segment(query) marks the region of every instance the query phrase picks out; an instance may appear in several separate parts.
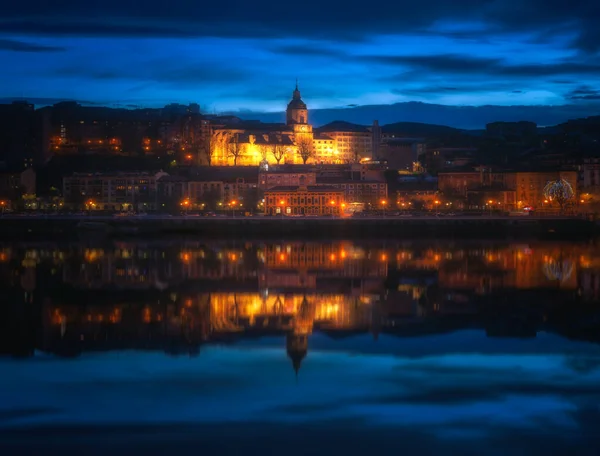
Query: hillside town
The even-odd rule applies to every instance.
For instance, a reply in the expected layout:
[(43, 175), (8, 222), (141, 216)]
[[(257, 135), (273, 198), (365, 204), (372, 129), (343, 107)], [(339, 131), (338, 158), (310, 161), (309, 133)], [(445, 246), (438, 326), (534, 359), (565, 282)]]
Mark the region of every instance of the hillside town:
[(296, 83), (282, 123), (265, 123), (232, 116), (202, 114), (199, 104), (172, 104), (159, 109), (96, 107), (67, 102), (39, 108), (22, 100), (0, 106), (0, 207), (2, 213), (38, 212), (49, 213), (151, 213), (307, 216), (348, 216), (363, 213), (397, 215), (427, 212), (452, 215), (458, 212), (562, 214), (597, 214), (600, 210), (600, 116), (575, 120), (551, 127), (540, 127), (531, 122), (494, 122), (479, 130), (460, 130), (444, 126), (410, 123), (360, 125), (339, 121), (316, 127), (310, 123), (309, 110)]

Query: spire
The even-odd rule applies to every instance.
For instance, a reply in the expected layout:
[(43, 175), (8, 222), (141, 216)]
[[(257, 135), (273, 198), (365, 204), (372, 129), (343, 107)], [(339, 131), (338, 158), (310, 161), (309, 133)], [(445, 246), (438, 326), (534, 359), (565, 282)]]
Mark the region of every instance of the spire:
[(298, 80), (296, 77), (296, 84), (295, 89), (293, 93), (293, 100), (299, 100), (301, 99), (301, 95), (298, 86)]

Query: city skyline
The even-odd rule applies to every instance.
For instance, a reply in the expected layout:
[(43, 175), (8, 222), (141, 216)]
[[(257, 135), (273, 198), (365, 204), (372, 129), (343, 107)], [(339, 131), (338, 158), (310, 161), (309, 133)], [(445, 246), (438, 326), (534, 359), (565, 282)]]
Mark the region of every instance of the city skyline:
[[(600, 12), (598, 7), (582, 2), (552, 5), (533, 0), (514, 6), (509, 1), (481, 4), (467, 0), (450, 8), (436, 1), (425, 10), (413, 5), (383, 4), (372, 10), (347, 6), (342, 11), (331, 3), (277, 4), (265, 0), (259, 5), (237, 5), (233, 13), (224, 15), (218, 5), (200, 6), (176, 0), (167, 11), (149, 3), (142, 14), (129, 3), (107, 1), (95, 6), (67, 2), (59, 6), (35, 5), (31, 6), (9, 5), (1, 22), (0, 54), (6, 64), (0, 79), (2, 99), (25, 97), (40, 105), (68, 98), (91, 104), (152, 107), (174, 102), (200, 102), (203, 112), (238, 112), (242, 117), (276, 119), (296, 77), (315, 114), (322, 112), (322, 124), (334, 119), (323, 110), (344, 109), (348, 119), (335, 112), (337, 119), (366, 122), (378, 117), (375, 112), (395, 103), (415, 102), (453, 106), (498, 106), (499, 120), (534, 120), (541, 124), (552, 123), (534, 108), (545, 107), (561, 119), (599, 114), (600, 98), (598, 55), (600, 44), (594, 24)], [(431, 113), (417, 120), (440, 123)], [(410, 120), (398, 113), (387, 121)]]

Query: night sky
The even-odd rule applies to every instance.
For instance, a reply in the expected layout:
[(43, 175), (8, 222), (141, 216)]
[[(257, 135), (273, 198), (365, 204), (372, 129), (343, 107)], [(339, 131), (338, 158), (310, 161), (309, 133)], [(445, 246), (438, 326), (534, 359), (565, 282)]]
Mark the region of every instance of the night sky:
[(600, 2), (585, 0), (431, 0), (427, 2), (392, 1), (376, 3), (309, 0), (302, 2), (275, 2), (271, 0), (216, 2), (173, 0), (167, 2), (118, 0), (86, 1), (63, 0), (54, 2), (34, 0), (27, 2), (6, 2), (0, 16), (1, 98), (24, 97), (41, 104), (66, 99), (121, 106), (160, 106), (170, 102), (199, 102), (204, 112), (247, 111), (282, 111), (298, 77), (302, 92), (310, 108), (334, 108), (416, 101), (446, 105), (573, 105), (580, 114), (600, 114)]

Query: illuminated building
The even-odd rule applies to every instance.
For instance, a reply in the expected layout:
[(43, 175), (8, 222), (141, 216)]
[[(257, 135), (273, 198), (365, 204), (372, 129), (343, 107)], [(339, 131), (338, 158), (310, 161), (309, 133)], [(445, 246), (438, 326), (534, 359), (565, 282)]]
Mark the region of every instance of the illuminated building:
[(298, 186), (282, 186), (274, 187), (266, 191), (264, 195), (265, 203), (265, 214), (270, 215), (283, 215), (287, 216), (300, 215), (331, 215), (338, 216), (342, 214), (344, 207), (344, 192), (332, 186), (313, 186), (302, 185)]
[(387, 199), (388, 194), (387, 185), (384, 175), (385, 168), (378, 165), (364, 164), (350, 164), (334, 165), (312, 165), (274, 166), (266, 170), (259, 171), (258, 187), (263, 191), (278, 186), (300, 186), (302, 181), (309, 186), (325, 186), (335, 188), (344, 191), (344, 200), (347, 205), (358, 203), (376, 204), (382, 199)]
[(302, 97), (297, 84), (287, 107), (285, 124), (270, 124), (255, 122), (235, 122), (212, 125), (211, 149), (212, 163), (218, 165), (257, 166), (264, 162), (269, 165), (294, 164), (342, 164), (357, 163), (363, 158), (372, 158), (373, 136), (369, 128), (344, 122), (335, 122), (321, 128), (315, 133), (309, 121), (308, 108)]

